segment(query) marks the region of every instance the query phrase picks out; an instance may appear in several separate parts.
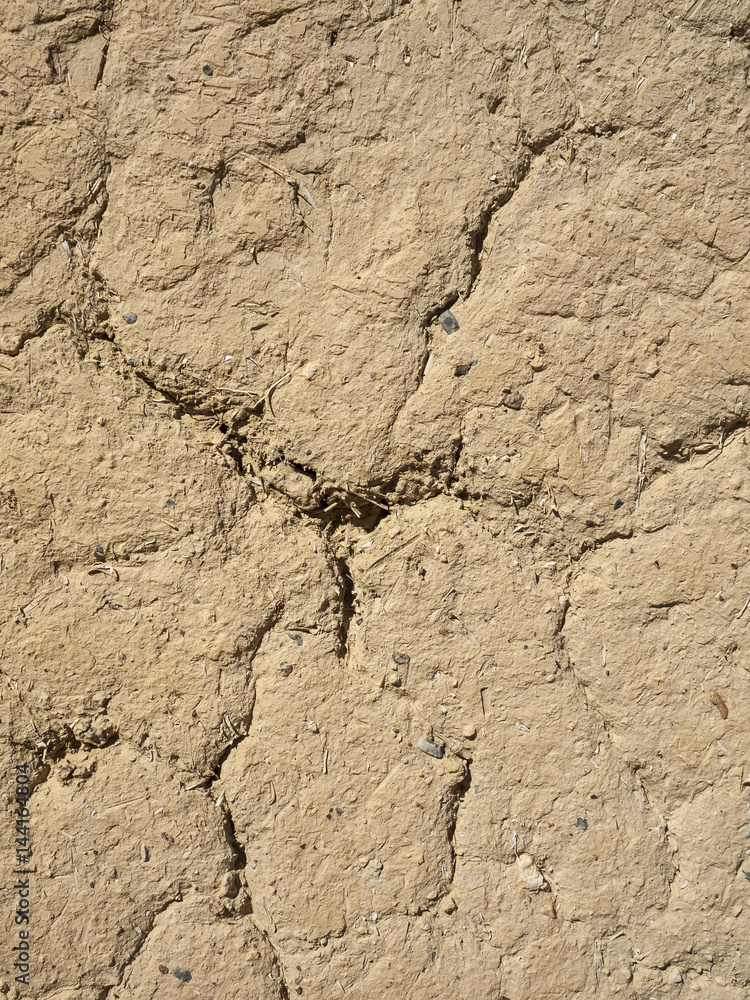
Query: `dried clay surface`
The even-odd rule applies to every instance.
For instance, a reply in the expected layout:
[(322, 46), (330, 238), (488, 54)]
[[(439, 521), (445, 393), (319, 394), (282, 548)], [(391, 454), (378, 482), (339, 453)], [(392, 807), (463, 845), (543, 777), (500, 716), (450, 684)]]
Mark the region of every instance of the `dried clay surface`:
[[(749, 263), (750, 1), (544, 0), (338, 0), (5, 0), (0, 25), (0, 794), (0, 994), (49, 1000), (202, 999), (499, 1000), (746, 998), (750, 987), (750, 661)], [(16, 773), (29, 775), (29, 985), (18, 977)]]

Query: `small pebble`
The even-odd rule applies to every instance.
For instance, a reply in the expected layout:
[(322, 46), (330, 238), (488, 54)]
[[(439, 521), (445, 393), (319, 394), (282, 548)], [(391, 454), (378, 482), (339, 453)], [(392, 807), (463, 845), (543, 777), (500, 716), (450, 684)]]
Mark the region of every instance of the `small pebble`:
[(466, 375), (471, 369), (471, 364), (460, 364), (455, 366), (454, 371), (454, 377), (460, 377)]
[(523, 404), (524, 398), (520, 392), (516, 391), (512, 391), (505, 396), (502, 401), (502, 404), (511, 409), (519, 411)]
[(239, 875), (235, 870), (225, 873), (222, 880), (222, 894), (227, 897), (232, 899), (236, 898), (239, 892), (241, 885)]
[(477, 732), (476, 727), (472, 725), (468, 725), (463, 728), (462, 733), (463, 737), (467, 739), (475, 739)]
[(131, 358), (127, 359), (127, 365), (130, 366), (135, 366), (135, 358)]
[(286, 662), (282, 662), (279, 666), (280, 671), (283, 676), (286, 677), (290, 676), (293, 670), (292, 665)]
[(624, 504), (622, 500), (618, 498), (614, 503), (614, 509), (615, 511), (621, 508)]
[(444, 754), (444, 750), (443, 746), (431, 741), (422, 738), (418, 743), (418, 748), (426, 754), (436, 758), (441, 759)]
[(588, 829), (588, 823), (586, 819), (578, 817), (576, 821), (576, 826), (584, 831)]
[(303, 646), (303, 640), (302, 636), (298, 633), (294, 632), (288, 632), (287, 635), (293, 642), (299, 646)]
[(391, 673), (388, 678), (388, 682), (391, 686), (395, 687), (399, 687), (401, 684), (401, 679), (397, 673)]
[(130, 325), (135, 324), (137, 320), (137, 314), (128, 313), (123, 316), (126, 323)]
[(410, 657), (407, 653), (398, 652), (393, 654), (392, 655), (392, 659), (396, 664), (401, 665), (408, 665), (410, 662)]
[(450, 310), (446, 310), (440, 314), (438, 318), (441, 325), (447, 334), (457, 332), (460, 328), (458, 321)]
[(213, 76), (213, 71), (209, 65), (204, 65), (202, 68), (203, 74), (210, 77)]
[(192, 976), (190, 972), (182, 969), (178, 966), (173, 969), (173, 975), (181, 981), (186, 983), (192, 981)]
[(522, 883), (527, 890), (534, 891), (540, 891), (545, 886), (545, 881), (540, 871), (529, 854), (522, 854), (517, 857), (516, 862)]
[(160, 964), (158, 967), (161, 974), (168, 974), (169, 971), (167, 966)]

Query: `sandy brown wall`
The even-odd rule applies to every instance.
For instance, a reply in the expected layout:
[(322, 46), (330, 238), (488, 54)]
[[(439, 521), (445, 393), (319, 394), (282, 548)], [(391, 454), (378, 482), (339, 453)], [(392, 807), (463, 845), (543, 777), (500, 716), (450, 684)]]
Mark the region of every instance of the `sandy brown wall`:
[[(750, 3), (714, 0), (584, 2), (200, 0), (4, 0), (0, 22), (0, 862), (0, 992), (49, 1000), (179, 997), (384, 1000), (741, 999), (748, 997), (750, 498), (748, 447)], [(19, 942), (29, 947), (29, 985), (16, 979)]]

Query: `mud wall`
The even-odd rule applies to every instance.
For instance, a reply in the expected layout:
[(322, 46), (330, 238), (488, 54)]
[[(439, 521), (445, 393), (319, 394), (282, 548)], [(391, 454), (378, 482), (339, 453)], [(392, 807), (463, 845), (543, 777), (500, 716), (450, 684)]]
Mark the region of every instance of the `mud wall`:
[[(4, 994), (63, 1000), (153, 997), (552, 1000), (568, 997), (745, 998), (748, 970), (748, 600), (750, 596), (748, 447), (748, 86), (748, 3), (547, 2), (186, 2), (6, 2), (0, 37), (0, 302), (0, 643), (1, 876), (5, 946), (0, 963)], [(29, 986), (17, 980), (18, 929), (29, 928)], [(29, 922), (16, 925), (20, 879), (29, 879)], [(29, 803), (16, 802), (16, 774), (29, 777)]]

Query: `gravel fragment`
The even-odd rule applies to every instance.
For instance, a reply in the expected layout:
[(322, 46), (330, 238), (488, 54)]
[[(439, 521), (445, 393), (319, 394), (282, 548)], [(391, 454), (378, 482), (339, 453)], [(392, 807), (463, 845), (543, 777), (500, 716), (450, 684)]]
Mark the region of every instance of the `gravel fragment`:
[(441, 325), (447, 334), (457, 332), (460, 328), (458, 321), (450, 310), (446, 310), (440, 314), (438, 318)]
[(426, 754), (439, 759), (443, 757), (444, 753), (444, 747), (441, 745), (429, 740), (421, 739), (418, 743), (418, 748)]

